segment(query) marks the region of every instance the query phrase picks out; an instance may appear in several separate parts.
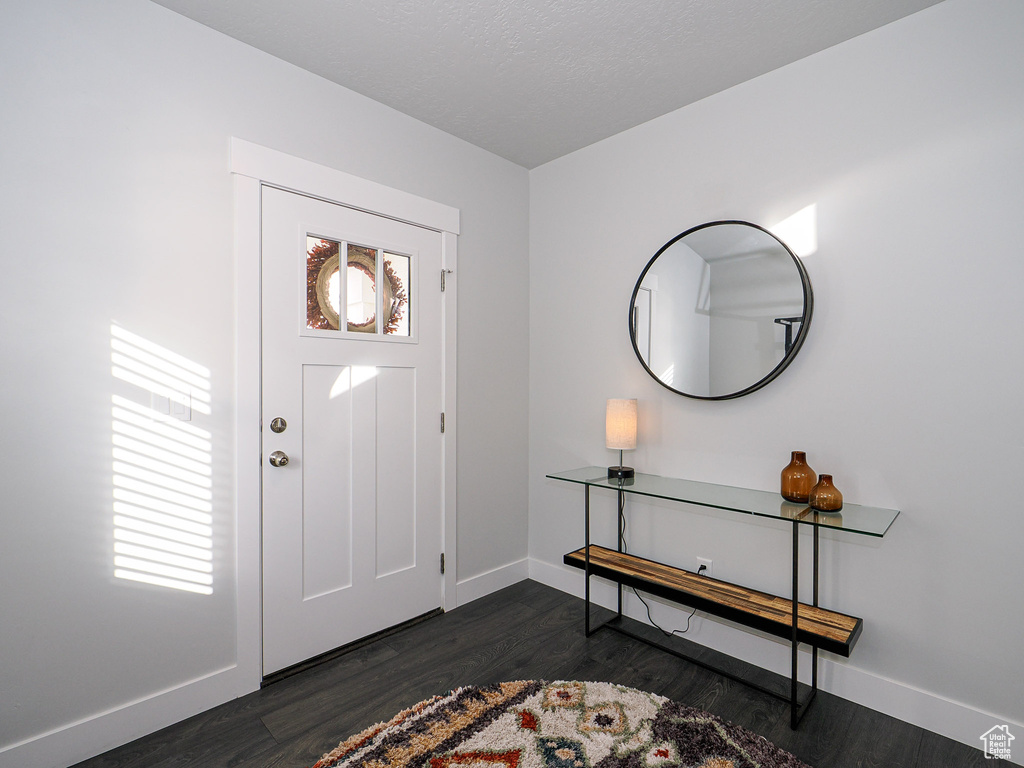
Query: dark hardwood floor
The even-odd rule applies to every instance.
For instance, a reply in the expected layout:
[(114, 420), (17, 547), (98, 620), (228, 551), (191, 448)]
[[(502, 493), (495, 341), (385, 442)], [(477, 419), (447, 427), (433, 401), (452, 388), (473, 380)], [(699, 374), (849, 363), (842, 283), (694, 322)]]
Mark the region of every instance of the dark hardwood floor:
[[(980, 751), (822, 692), (796, 731), (790, 730), (788, 705), (702, 668), (607, 630), (583, 637), (583, 601), (534, 582), (525, 581), (443, 615), (439, 615), (369, 643), (339, 657), (83, 763), (76, 768), (168, 768), (180, 766), (238, 766), (299, 768), (311, 765), (344, 738), (419, 701), (457, 687), (520, 679), (604, 680), (654, 692), (713, 713), (755, 731), (816, 768), (844, 768), (858, 766), (953, 768), (994, 765)], [(683, 640), (677, 640), (723, 665), (735, 665), (737, 672), (767, 674)]]

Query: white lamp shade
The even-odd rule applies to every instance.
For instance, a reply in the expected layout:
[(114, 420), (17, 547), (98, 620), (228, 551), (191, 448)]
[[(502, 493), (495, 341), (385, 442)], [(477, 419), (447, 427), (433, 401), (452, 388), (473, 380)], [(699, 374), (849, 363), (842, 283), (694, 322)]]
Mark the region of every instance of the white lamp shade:
[(607, 403), (606, 418), (606, 445), (607, 449), (624, 450), (631, 450), (636, 448), (637, 442), (637, 399), (609, 399)]

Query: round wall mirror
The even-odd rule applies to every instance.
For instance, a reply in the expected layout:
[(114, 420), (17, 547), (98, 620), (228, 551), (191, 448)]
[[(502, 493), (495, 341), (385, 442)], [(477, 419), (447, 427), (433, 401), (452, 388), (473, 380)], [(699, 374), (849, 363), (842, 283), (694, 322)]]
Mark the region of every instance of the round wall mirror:
[(635, 352), (648, 373), (666, 388), (688, 397), (715, 400), (735, 398), (753, 392), (773, 380), (788, 366), (804, 342), (812, 314), (813, 296), (807, 272), (793, 252), (773, 234), (757, 225), (741, 221), (718, 221), (699, 225), (673, 238), (654, 255), (640, 275), (633, 292), (630, 309), (630, 335)]

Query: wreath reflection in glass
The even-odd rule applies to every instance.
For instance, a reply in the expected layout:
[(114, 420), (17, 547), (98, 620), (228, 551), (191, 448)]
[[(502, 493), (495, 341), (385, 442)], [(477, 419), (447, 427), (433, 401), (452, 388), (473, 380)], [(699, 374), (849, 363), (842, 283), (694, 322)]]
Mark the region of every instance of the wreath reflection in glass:
[[(339, 242), (310, 239), (311, 246), (307, 253), (307, 327), (311, 329), (340, 329), (340, 293)], [(408, 305), (408, 297), (401, 279), (396, 273), (387, 253), (382, 260), (385, 277), (383, 284), (383, 334), (394, 334), (398, 332)], [(376, 249), (348, 244), (348, 277), (355, 272), (360, 273), (372, 291), (376, 291)], [(376, 316), (371, 310), (359, 323), (350, 318), (346, 330), (367, 333), (377, 333)]]

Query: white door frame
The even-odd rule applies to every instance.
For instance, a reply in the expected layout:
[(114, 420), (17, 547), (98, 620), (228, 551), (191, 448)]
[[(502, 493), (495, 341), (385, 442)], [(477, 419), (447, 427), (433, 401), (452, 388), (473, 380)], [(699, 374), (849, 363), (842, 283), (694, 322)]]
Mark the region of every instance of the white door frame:
[(442, 269), (450, 270), (442, 303), (443, 343), (443, 398), (445, 413), (445, 435), (442, 461), (444, 548), (447, 564), (443, 585), (443, 606), (446, 611), (456, 606), (456, 367), (457, 239), (460, 229), (460, 210), (233, 137), (230, 144), (230, 169), (234, 180), (236, 287), (236, 528), (238, 665), (255, 690), (262, 676), (261, 571), (261, 513), (260, 270), (261, 186), (269, 185), (441, 232), (442, 238)]

